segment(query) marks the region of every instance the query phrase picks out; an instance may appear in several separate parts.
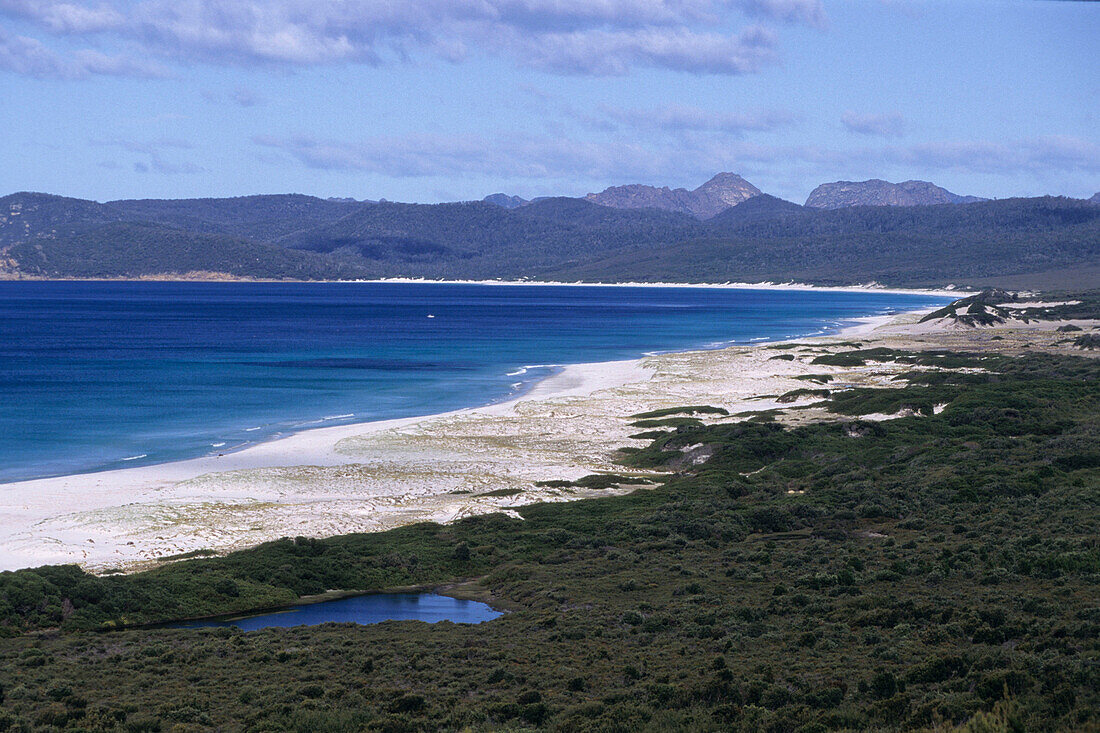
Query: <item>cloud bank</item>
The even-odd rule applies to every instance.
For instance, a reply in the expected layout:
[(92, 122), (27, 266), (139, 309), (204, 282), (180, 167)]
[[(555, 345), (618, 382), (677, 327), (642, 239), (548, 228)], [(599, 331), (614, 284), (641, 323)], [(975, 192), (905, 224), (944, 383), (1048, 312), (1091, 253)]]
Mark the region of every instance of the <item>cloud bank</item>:
[(738, 136), (748, 132), (769, 132), (788, 126), (797, 116), (789, 111), (773, 109), (730, 112), (682, 105), (669, 105), (655, 109), (626, 109), (604, 106), (600, 109), (602, 116), (597, 118), (586, 118), (598, 124), (608, 122), (627, 129), (653, 130), (668, 133), (710, 132)]
[(98, 76), (118, 76), (152, 78), (164, 76), (166, 72), (161, 66), (124, 55), (111, 55), (92, 49), (82, 49), (65, 56), (50, 49), (35, 38), (11, 34), (0, 25), (0, 70), (36, 78), (83, 79)]
[(629, 182), (667, 182), (702, 179), (719, 170), (733, 170), (748, 175), (774, 176), (777, 160), (809, 181), (835, 180), (849, 175), (882, 176), (884, 169), (907, 171), (912, 178), (939, 172), (984, 172), (994, 174), (1047, 174), (1073, 172), (1100, 173), (1100, 146), (1078, 138), (1052, 137), (996, 143), (981, 141), (942, 141), (903, 146), (876, 146), (843, 151), (815, 146), (768, 145), (753, 142), (694, 136), (661, 146), (620, 136), (613, 140), (593, 141), (515, 134), (495, 136), (469, 135), (419, 135), (368, 138), (356, 141), (342, 141), (308, 136), (255, 136), (253, 143), (282, 154), (286, 159), (313, 169), (370, 173), (396, 178), (443, 176), (457, 178), (482, 176), (503, 180), (594, 180), (614, 184)]
[[(503, 55), (518, 65), (560, 74), (623, 75), (638, 67), (652, 67), (699, 74), (749, 74), (776, 60), (776, 33), (760, 23), (824, 25), (826, 20), (821, 0), (419, 0), (267, 0), (149, 0), (133, 3), (122, 0), (0, 0), (0, 16), (33, 26), (44, 34), (70, 42), (82, 39), (121, 44), (132, 59), (155, 57), (188, 64), (303, 66), (346, 63), (379, 64), (423, 56), (457, 63), (475, 54)], [(41, 38), (22, 37), (4, 45), (3, 69), (39, 76), (71, 76), (79, 64), (47, 49)]]

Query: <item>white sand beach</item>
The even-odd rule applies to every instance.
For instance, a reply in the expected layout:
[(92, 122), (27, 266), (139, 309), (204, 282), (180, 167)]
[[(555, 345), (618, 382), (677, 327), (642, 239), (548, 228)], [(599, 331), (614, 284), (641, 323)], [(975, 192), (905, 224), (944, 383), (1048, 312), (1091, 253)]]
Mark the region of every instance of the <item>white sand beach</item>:
[(378, 283), (441, 284), (457, 284), (515, 286), (624, 287), (771, 290), (838, 292), (867, 292), (943, 296), (960, 298), (975, 294), (975, 292), (950, 285), (942, 288), (925, 289), (915, 288), (892, 288), (873, 282), (858, 285), (836, 286), (826, 286), (792, 282), (779, 283), (768, 281), (754, 282), (725, 282), (721, 283), (703, 282), (613, 282), (522, 280), (491, 279), (487, 280), (455, 280), (395, 277), (364, 281)]
[[(728, 420), (746, 419), (736, 413), (792, 406), (776, 398), (796, 389), (821, 386), (797, 377), (831, 373), (830, 387), (887, 385), (906, 365), (880, 364), (858, 367), (833, 367), (810, 363), (815, 356), (842, 348), (856, 336), (867, 346), (950, 345), (951, 339), (974, 339), (941, 324), (917, 324), (920, 313), (868, 318), (839, 334), (782, 344), (762, 344), (653, 356), (635, 360), (570, 366), (517, 399), (495, 405), (428, 416), (311, 430), (224, 455), (120, 470), (0, 484), (0, 570), (72, 561), (94, 571), (131, 570), (202, 549), (221, 553), (285, 536), (323, 536), (384, 529), (420, 521), (448, 522), (473, 514), (501, 511), (532, 502), (565, 501), (634, 490), (631, 486), (608, 490), (538, 487), (535, 482), (575, 479), (598, 472), (629, 473), (615, 463), (617, 448), (649, 444), (629, 436), (639, 432), (630, 416), (651, 410), (688, 405), (709, 405), (729, 410)], [(997, 330), (1025, 340), (1042, 328), (1035, 322), (1022, 328)], [(799, 419), (812, 419), (823, 410), (799, 410)], [(792, 405), (805, 406), (818, 398), (804, 396)], [(1051, 339), (1055, 323), (1047, 322), (1044, 333)], [(1008, 348), (1013, 341), (997, 340), (997, 349)]]

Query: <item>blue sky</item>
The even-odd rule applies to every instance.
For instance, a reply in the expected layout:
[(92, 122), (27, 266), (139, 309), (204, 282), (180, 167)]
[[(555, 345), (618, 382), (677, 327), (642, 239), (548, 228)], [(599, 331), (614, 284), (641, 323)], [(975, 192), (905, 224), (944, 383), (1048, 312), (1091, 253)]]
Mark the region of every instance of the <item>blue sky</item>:
[(998, 197), (1056, 194), (1087, 197), (1100, 189), (1100, 3), (1022, 1), (798, 0), (0, 0), (0, 193), (33, 189), (86, 198), (226, 196), (281, 192), (427, 202), (480, 198), (489, 193), (581, 195), (626, 182), (695, 187), (718, 171), (737, 171), (764, 191), (800, 202), (821, 181), (927, 179), (958, 193)]

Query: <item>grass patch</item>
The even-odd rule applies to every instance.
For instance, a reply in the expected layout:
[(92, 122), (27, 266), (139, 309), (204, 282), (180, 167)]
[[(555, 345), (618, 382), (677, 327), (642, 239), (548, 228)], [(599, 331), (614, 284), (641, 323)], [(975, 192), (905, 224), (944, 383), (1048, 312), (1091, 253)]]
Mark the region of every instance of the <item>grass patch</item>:
[(522, 489), (517, 489), (513, 488), (511, 489), (505, 488), (477, 494), (480, 497), (505, 497), (516, 496), (524, 492)]
[(829, 389), (815, 389), (802, 388), (790, 391), (778, 397), (776, 402), (784, 403), (788, 403), (796, 401), (803, 398), (811, 397), (825, 399), (832, 393)]
[(728, 410), (718, 407), (703, 405), (694, 405), (696, 406), (673, 407), (654, 410), (629, 416), (633, 419), (642, 419), (661, 418), (670, 416), (681, 415), (708, 414), (725, 416), (729, 414)]
[(692, 426), (699, 426), (703, 424), (701, 420), (697, 418), (683, 417), (674, 417), (670, 418), (637, 420), (629, 426), (641, 428), (658, 428), (662, 427), (677, 428)]
[(809, 381), (824, 384), (831, 382), (835, 377), (831, 374), (808, 374), (804, 375), (797, 375), (792, 378), (802, 381)]

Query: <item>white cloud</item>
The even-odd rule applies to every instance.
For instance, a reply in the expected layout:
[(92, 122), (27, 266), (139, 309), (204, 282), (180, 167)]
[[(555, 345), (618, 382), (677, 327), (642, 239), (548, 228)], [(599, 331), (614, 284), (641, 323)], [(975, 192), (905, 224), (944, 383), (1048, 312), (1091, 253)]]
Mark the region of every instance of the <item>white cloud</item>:
[(0, 26), (0, 68), (18, 74), (35, 77), (60, 77), (68, 75), (64, 61), (34, 38), (8, 35), (4, 28)]
[(524, 63), (537, 68), (562, 73), (601, 75), (623, 74), (638, 66), (660, 67), (683, 72), (738, 75), (754, 72), (775, 59), (775, 35), (765, 29), (755, 26), (736, 36), (683, 29), (647, 29), (624, 31), (587, 30), (564, 34), (547, 34), (522, 42)]
[(48, 48), (37, 39), (10, 34), (0, 25), (0, 69), (18, 74), (37, 78), (80, 79), (95, 76), (126, 76), (151, 78), (165, 76), (165, 71), (159, 65), (119, 55), (112, 55), (89, 49), (79, 50), (66, 57)]
[[(120, 149), (141, 157), (130, 165), (136, 173), (154, 173), (164, 175), (194, 174), (205, 171), (205, 168), (190, 162), (175, 162), (165, 159), (164, 152), (190, 150), (193, 146), (187, 141), (168, 138), (161, 138), (155, 140), (145, 141), (118, 139), (102, 139), (89, 141), (91, 145)], [(116, 169), (122, 166), (118, 160), (100, 162), (101, 167)]]
[(841, 150), (810, 145), (772, 145), (708, 135), (696, 135), (659, 142), (644, 142), (623, 135), (607, 140), (579, 140), (561, 136), (541, 136), (515, 133), (492, 136), (417, 135), (370, 138), (357, 141), (330, 140), (304, 135), (290, 137), (258, 136), (254, 142), (295, 162), (315, 169), (365, 172), (399, 179), (437, 176), (451, 178), (485, 177), (501, 181), (558, 182), (587, 182), (596, 187), (632, 182), (679, 185), (708, 178), (719, 170), (737, 170), (759, 186), (781, 174), (803, 181), (807, 187), (840, 177), (928, 178), (943, 172), (984, 173), (1007, 177), (1063, 174), (1069, 172), (1100, 172), (1100, 146), (1077, 138), (1045, 138), (1000, 142), (976, 141), (944, 141), (904, 146), (880, 146)]
[(750, 74), (775, 58), (776, 37), (770, 30), (753, 25), (738, 31), (727, 30), (744, 18), (821, 25), (825, 19), (820, 0), (422, 0), (413, 3), (406, 0), (267, 0), (145, 0), (131, 4), (120, 0), (93, 2), (42, 0), (0, 0), (0, 14), (28, 21), (55, 35), (97, 34), (102, 39), (136, 44), (143, 54), (171, 58), (184, 63), (305, 65), (343, 63), (377, 64), (424, 55), (458, 63), (475, 53), (506, 56), (518, 64), (568, 74), (623, 74), (638, 66), (652, 66), (694, 73)]
[(290, 137), (260, 136), (253, 139), (257, 144), (280, 151), (299, 163), (315, 169), (370, 172), (397, 178), (433, 176), (468, 176), (483, 175), (503, 179), (545, 180), (574, 177), (593, 178), (655, 174), (670, 169), (674, 163), (667, 154), (654, 151), (637, 144), (622, 142), (610, 143), (549, 137), (543, 138), (520, 135), (508, 135), (492, 138), (480, 136), (419, 135), (374, 138), (353, 142), (326, 140), (303, 135)]
[(95, 6), (48, 0), (0, 0), (0, 12), (14, 17), (29, 19), (37, 22), (56, 33), (87, 33), (103, 31), (121, 27), (126, 23), (122, 13), (108, 5), (103, 4)]
[(751, 131), (764, 132), (776, 130), (792, 123), (795, 117), (792, 113), (780, 110), (757, 110), (732, 112), (679, 105), (669, 105), (661, 108), (643, 109), (637, 108), (627, 109), (605, 106), (600, 109), (604, 117), (623, 126), (636, 129), (651, 129), (674, 133), (693, 132), (712, 132), (739, 135)]
[(792, 23), (803, 23), (817, 27), (824, 27), (828, 21), (822, 2), (815, 0), (740, 0), (736, 3), (746, 14)]
[(893, 112), (885, 114), (859, 114), (848, 110), (841, 116), (841, 122), (849, 131), (857, 134), (886, 137), (898, 137), (904, 135), (905, 120), (899, 112)]
[(999, 142), (983, 141), (936, 141), (918, 144), (893, 151), (892, 157), (900, 163), (925, 169), (991, 173), (1042, 172), (1073, 172), (1100, 173), (1100, 144), (1072, 136), (1044, 136), (1030, 139)]

